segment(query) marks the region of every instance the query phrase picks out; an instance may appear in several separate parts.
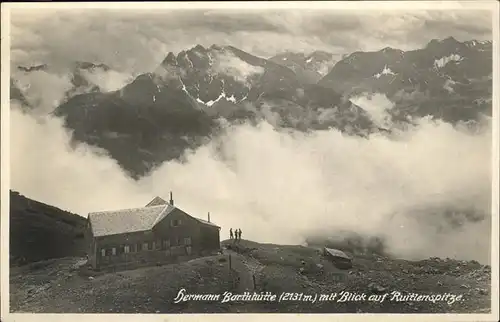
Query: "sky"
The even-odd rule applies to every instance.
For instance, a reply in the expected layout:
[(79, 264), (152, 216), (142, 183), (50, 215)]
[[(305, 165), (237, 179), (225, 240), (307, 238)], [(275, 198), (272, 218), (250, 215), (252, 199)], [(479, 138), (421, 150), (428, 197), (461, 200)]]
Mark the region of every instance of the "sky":
[(315, 50), (322, 50), (340, 55), (357, 51), (376, 51), (388, 46), (404, 50), (424, 47), (432, 38), (441, 39), (452, 36), (459, 40), (491, 40), (491, 17), (488, 11), (461, 10), (431, 11), (420, 10), (406, 11), (367, 11), (315, 10), (264, 10), (260, 9), (248, 10), (223, 9), (213, 10), (176, 10), (168, 9), (127, 11), (106, 9), (13, 9), (11, 19), (11, 60), (16, 64), (30, 65), (40, 63), (59, 65), (78, 60), (105, 63), (120, 72), (140, 73), (153, 70), (171, 50), (175, 53), (199, 44), (207, 47), (213, 44), (231, 45), (262, 57), (269, 57), (285, 51), (310, 53)]

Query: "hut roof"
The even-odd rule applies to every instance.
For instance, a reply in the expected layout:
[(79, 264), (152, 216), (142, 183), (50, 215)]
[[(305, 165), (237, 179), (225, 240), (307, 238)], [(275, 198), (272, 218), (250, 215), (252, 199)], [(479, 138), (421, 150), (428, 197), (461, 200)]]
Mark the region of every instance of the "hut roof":
[(144, 207), (97, 212), (89, 213), (88, 218), (91, 224), (93, 236), (96, 237), (136, 232), (151, 230), (154, 226), (172, 212), (177, 209), (194, 219), (199, 223), (220, 228), (218, 225), (192, 216), (188, 214), (159, 197), (156, 197)]
[(89, 214), (89, 220), (91, 224), (93, 234), (95, 237), (102, 236), (119, 234), (151, 230), (157, 222), (158, 222), (175, 209), (175, 207), (168, 204), (165, 205), (151, 206), (139, 208), (124, 209), (111, 211), (95, 212)]

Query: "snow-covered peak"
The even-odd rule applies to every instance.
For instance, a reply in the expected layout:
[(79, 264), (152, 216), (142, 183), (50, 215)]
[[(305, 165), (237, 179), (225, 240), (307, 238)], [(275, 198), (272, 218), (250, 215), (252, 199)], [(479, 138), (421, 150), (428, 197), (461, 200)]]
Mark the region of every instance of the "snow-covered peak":
[(374, 77), (378, 79), (379, 78), (383, 75), (396, 75), (390, 68), (385, 65), (382, 71), (378, 73), (373, 76)]
[(453, 93), (454, 91), (453, 85), (457, 84), (456, 83), (456, 82), (450, 79), (447, 79), (444, 84), (443, 87), (446, 90), (450, 93)]
[(457, 54), (451, 54), (451, 55), (443, 57), (434, 61), (434, 68), (442, 68), (447, 64), (450, 62), (454, 61), (459, 62), (463, 60), (463, 59), (464, 58)]
[(478, 43), (477, 41), (473, 40), (472, 41), (466, 42), (466, 45), (469, 47), (473, 47), (477, 45)]

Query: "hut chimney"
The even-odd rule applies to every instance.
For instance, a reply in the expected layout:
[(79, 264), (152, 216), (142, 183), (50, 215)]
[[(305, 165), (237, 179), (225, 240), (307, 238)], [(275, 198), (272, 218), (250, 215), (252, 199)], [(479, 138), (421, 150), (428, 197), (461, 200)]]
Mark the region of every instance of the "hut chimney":
[(208, 212), (208, 222), (210, 222), (210, 212)]
[(170, 193), (170, 199), (169, 203), (173, 206), (174, 204), (173, 195), (171, 190)]

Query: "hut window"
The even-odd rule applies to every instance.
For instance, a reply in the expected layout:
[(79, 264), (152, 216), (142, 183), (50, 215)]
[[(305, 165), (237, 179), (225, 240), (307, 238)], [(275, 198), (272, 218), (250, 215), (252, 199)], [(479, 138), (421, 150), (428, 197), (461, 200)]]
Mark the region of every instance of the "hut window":
[(185, 238), (184, 239), (184, 245), (189, 245), (187, 246), (191, 245), (191, 237), (187, 237)]
[(161, 248), (161, 241), (159, 240), (157, 240), (155, 244), (155, 248), (156, 250), (160, 250)]
[(170, 240), (163, 240), (163, 248), (166, 249), (170, 248)]
[(125, 245), (124, 248), (124, 253), (129, 253), (130, 251), (130, 246), (129, 245)]
[(179, 219), (173, 219), (171, 222), (171, 226), (176, 227), (181, 225), (182, 223), (183, 222)]
[(147, 242), (142, 244), (142, 249), (143, 251), (147, 251), (148, 249), (148, 243)]
[(178, 237), (174, 237), (172, 240), (171, 244), (173, 245), (171, 246), (178, 246), (180, 243), (180, 238)]
[(101, 256), (104, 257), (106, 256), (106, 249), (101, 249)]
[(112, 249), (112, 255), (116, 255), (116, 249), (114, 246)]

